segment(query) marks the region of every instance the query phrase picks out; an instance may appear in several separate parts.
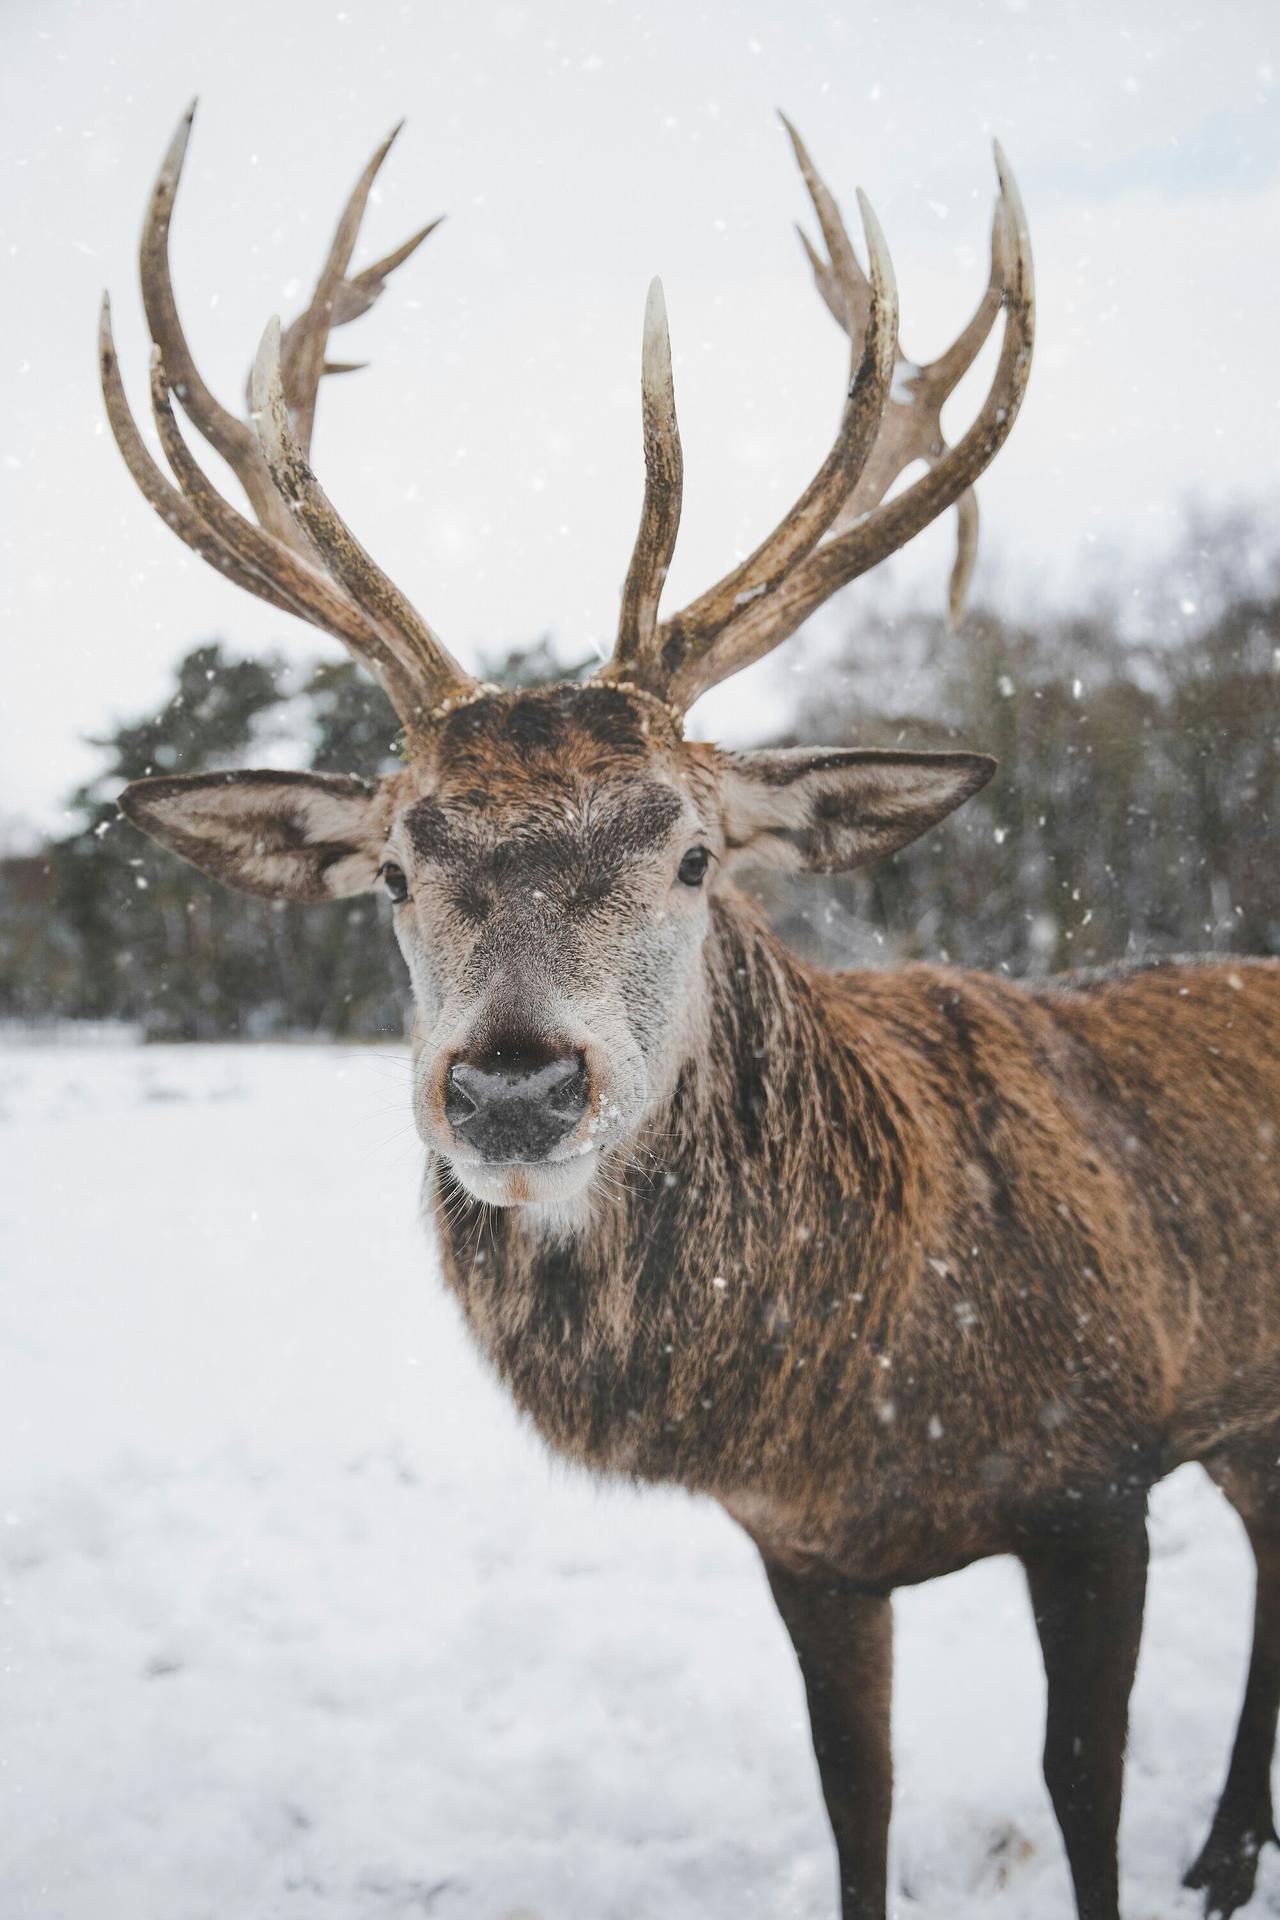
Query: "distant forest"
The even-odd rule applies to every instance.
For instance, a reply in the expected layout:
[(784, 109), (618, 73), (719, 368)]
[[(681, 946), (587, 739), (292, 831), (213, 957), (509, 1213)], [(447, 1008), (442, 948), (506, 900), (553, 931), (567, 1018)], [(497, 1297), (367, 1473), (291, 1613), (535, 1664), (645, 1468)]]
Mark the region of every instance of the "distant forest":
[[(1024, 974), (1172, 951), (1280, 953), (1280, 568), (1274, 543), (1258, 564), (1256, 531), (1203, 546), (1194, 601), (1161, 577), (1145, 585), (1139, 622), (1126, 602), (1022, 625), (980, 610), (954, 635), (928, 616), (861, 613), (846, 642), (794, 677), (797, 696), (780, 742), (983, 748), (999, 756), (1000, 773), (980, 796), (918, 845), (864, 873), (829, 880), (761, 881), (761, 899), (792, 944), (830, 965), (878, 965), (910, 954)], [(367, 1036), (401, 1032), (408, 989), (382, 900), (372, 896), (324, 907), (279, 907), (228, 892), (154, 846), (118, 815), (114, 794), (142, 773), (281, 762), (372, 775), (395, 765), (396, 720), (378, 690), (349, 664), (322, 665), (300, 676), (277, 658), (239, 659), (213, 641), (181, 659), (167, 704), (101, 740), (102, 775), (70, 799), (76, 829), (35, 853), (0, 859), (0, 1019), (127, 1020), (157, 1039), (206, 1039), (304, 1033)], [(512, 656), (489, 677), (526, 685), (555, 674), (546, 644)]]

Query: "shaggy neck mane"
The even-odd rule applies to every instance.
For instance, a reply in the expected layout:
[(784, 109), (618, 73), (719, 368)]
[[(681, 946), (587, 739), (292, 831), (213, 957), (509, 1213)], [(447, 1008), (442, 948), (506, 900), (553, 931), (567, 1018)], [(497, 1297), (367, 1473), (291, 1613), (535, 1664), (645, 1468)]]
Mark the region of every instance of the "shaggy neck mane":
[[(574, 1233), (530, 1233), (513, 1210), (488, 1208), (458, 1189), (439, 1166), (430, 1177), (446, 1272), (480, 1343), (519, 1402), (554, 1446), (592, 1465), (723, 1491), (748, 1474), (785, 1490), (801, 1430), (810, 1472), (832, 1436), (862, 1425), (893, 1310), (888, 1285), (908, 1241), (909, 1116), (861, 1052), (852, 1013), (842, 1030), (839, 1001), (820, 1000), (808, 970), (778, 943), (746, 901), (732, 896), (717, 901), (705, 950), (708, 1016), (704, 1040), (630, 1149), (602, 1165), (589, 1219)], [(789, 1417), (780, 1422), (770, 1410), (785, 1399)]]

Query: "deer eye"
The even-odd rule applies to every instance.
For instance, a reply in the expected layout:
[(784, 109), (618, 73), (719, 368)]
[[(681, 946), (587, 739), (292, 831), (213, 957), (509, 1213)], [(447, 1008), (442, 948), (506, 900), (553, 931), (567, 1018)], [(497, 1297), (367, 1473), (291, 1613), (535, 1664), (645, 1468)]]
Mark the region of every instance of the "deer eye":
[(407, 878), (402, 868), (394, 862), (386, 862), (379, 870), (389, 897), (394, 905), (404, 904), (409, 898)]
[(691, 887), (699, 887), (704, 880), (710, 861), (711, 855), (705, 847), (698, 846), (688, 850), (682, 858), (677, 871), (677, 877), (682, 884)]

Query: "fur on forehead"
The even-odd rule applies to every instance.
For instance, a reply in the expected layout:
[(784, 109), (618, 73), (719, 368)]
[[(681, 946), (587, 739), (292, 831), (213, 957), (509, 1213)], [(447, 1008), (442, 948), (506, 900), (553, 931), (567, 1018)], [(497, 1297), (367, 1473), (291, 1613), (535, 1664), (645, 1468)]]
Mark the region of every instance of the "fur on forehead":
[(659, 703), (620, 688), (569, 683), (546, 688), (490, 695), (458, 707), (433, 728), (423, 756), (441, 798), (498, 776), (504, 779), (546, 779), (568, 774), (589, 779), (617, 777), (680, 747), (676, 727)]
[(617, 687), (568, 684), (514, 693), (497, 693), (461, 706), (438, 723), (414, 756), (413, 771), (418, 794), (441, 807), (482, 814), (535, 816), (568, 800), (577, 808), (594, 791), (609, 791), (622, 798), (629, 787), (668, 781), (695, 802), (711, 803), (706, 750), (686, 745), (660, 703)]

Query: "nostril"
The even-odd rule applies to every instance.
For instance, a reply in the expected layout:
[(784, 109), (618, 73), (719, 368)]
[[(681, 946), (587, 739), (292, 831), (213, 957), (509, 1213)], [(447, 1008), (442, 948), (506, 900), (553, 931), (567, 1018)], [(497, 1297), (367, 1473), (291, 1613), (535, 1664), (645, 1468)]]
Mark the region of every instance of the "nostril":
[(588, 1079), (585, 1057), (580, 1053), (553, 1061), (544, 1072), (545, 1097), (553, 1111), (577, 1119), (585, 1109), (587, 1101)]
[(466, 1087), (465, 1080), (467, 1075), (474, 1074), (476, 1069), (456, 1065), (451, 1068), (447, 1077), (445, 1099), (445, 1116), (451, 1126), (457, 1127), (479, 1110), (480, 1100)]

